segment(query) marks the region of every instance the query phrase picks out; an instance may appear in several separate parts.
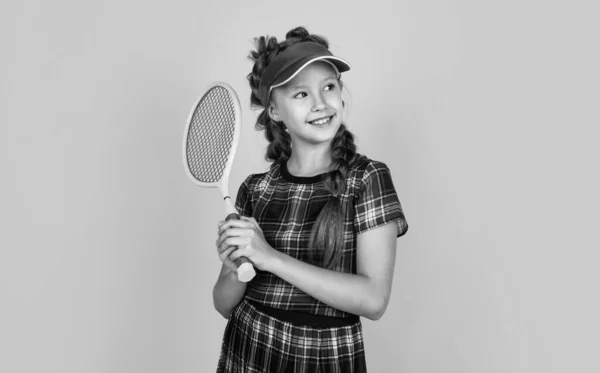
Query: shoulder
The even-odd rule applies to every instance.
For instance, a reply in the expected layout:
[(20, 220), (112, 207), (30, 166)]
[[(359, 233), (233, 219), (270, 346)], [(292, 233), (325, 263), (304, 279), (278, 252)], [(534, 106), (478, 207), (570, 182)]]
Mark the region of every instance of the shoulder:
[(257, 173), (248, 175), (239, 186), (235, 204), (241, 214), (247, 216), (251, 216), (255, 201), (260, 194), (260, 190), (263, 189), (266, 184), (265, 180), (268, 176), (269, 172), (265, 172), (261, 173)]
[(357, 198), (354, 206), (355, 216), (354, 226), (357, 233), (361, 233), (365, 231), (382, 225), (392, 221), (396, 221), (397, 229), (397, 237), (399, 237), (407, 231), (408, 226), (388, 166), (383, 162), (370, 159), (364, 156), (360, 156), (353, 166), (356, 172), (355, 195)]
[(260, 173), (255, 173), (248, 175), (242, 183), (241, 188), (245, 189), (251, 193), (255, 191), (259, 191), (265, 188), (272, 181), (279, 177), (279, 165), (277, 164), (272, 165), (268, 171)]
[(371, 159), (366, 156), (361, 154), (357, 154), (357, 158), (351, 167), (352, 174), (354, 174), (354, 177), (363, 184), (374, 178), (383, 177), (389, 177), (390, 173), (389, 167), (383, 162), (377, 160)]

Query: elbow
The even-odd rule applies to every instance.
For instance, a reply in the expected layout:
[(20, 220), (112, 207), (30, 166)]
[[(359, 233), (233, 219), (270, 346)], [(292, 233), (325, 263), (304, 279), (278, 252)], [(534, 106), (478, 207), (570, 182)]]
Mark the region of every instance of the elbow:
[(214, 307), (217, 312), (226, 319), (229, 319), (232, 311), (232, 309), (230, 309), (221, 304), (215, 299), (214, 303)]
[(216, 304), (214, 305), (217, 312), (226, 319), (229, 319), (231, 314), (232, 309), (226, 309), (222, 307), (220, 307)]
[(386, 311), (389, 299), (388, 297), (377, 297), (371, 301), (371, 305), (364, 316), (372, 321), (376, 321), (380, 319)]
[(376, 321), (380, 319), (383, 315), (385, 311), (385, 309), (378, 309), (371, 311), (365, 315), (365, 317), (372, 321)]
[(232, 309), (229, 309), (223, 305), (221, 301), (216, 297), (214, 295), (213, 300), (213, 305), (216, 311), (222, 316), (226, 319), (229, 319)]

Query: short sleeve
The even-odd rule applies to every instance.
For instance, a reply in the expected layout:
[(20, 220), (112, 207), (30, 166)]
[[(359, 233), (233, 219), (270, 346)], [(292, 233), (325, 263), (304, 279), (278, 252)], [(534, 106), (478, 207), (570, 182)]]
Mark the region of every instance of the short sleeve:
[(401, 204), (398, 198), (389, 169), (383, 162), (371, 161), (367, 166), (362, 177), (360, 193), (355, 203), (354, 214), (354, 230), (358, 234), (385, 224), (396, 220), (398, 230), (397, 237), (404, 235), (408, 228)]
[(250, 182), (252, 178), (252, 175), (249, 175), (239, 187), (235, 203), (235, 207), (240, 215), (245, 216), (252, 216), (252, 208), (250, 188)]

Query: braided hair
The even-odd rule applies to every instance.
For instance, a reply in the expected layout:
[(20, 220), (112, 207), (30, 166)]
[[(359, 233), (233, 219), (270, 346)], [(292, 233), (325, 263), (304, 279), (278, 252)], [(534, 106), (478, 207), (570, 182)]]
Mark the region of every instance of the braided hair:
[[(353, 135), (342, 122), (331, 144), (332, 172), (327, 173), (324, 182), (324, 186), (331, 196), (319, 214), (313, 226), (309, 241), (310, 248), (309, 257), (312, 263), (328, 269), (334, 268), (340, 261), (344, 247), (345, 240), (344, 233), (344, 213), (339, 196), (344, 193), (346, 186), (346, 177), (357, 157)], [(252, 107), (263, 110), (259, 115), (255, 126), (257, 130), (265, 130), (265, 136), (269, 143), (265, 157), (267, 161), (273, 162), (272, 167), (285, 164), (290, 157), (292, 151), (290, 135), (283, 126), (273, 121), (268, 114), (268, 102), (265, 106), (261, 101), (259, 91), (262, 76), (267, 67), (276, 55), (290, 46), (300, 42), (310, 41), (329, 48), (328, 41), (322, 36), (311, 34), (303, 27), (296, 27), (288, 32), (284, 41), (278, 43), (276, 37), (262, 36), (254, 38), (256, 49), (250, 52), (248, 57), (254, 64), (251, 72), (247, 76), (251, 89), (251, 95), (250, 99)], [(339, 81), (341, 88), (343, 82)]]

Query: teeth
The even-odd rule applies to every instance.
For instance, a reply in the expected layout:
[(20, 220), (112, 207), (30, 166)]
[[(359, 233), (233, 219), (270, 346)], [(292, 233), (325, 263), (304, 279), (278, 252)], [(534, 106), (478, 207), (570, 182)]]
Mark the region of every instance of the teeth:
[(328, 118), (324, 118), (317, 121), (313, 121), (312, 123), (316, 125), (322, 125), (328, 122), (330, 118), (331, 117), (326, 117)]

